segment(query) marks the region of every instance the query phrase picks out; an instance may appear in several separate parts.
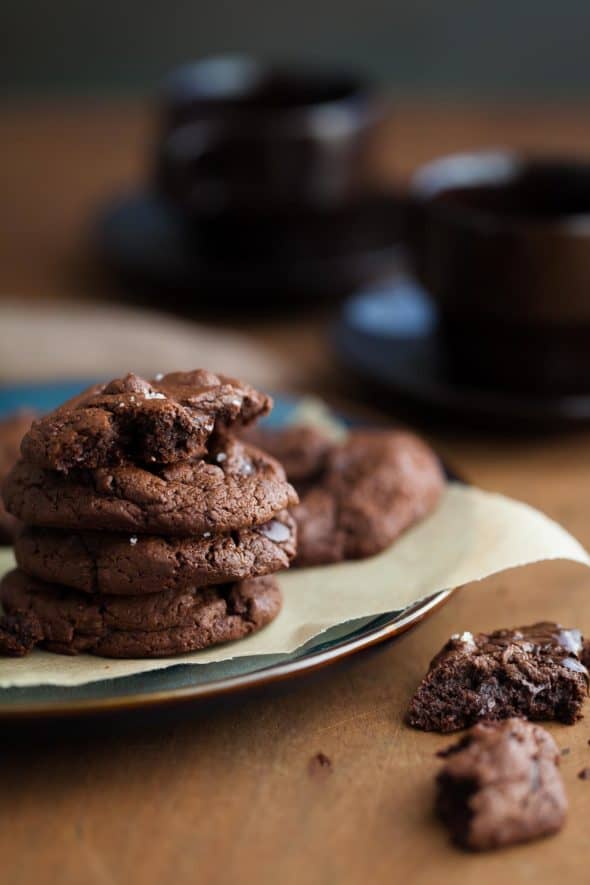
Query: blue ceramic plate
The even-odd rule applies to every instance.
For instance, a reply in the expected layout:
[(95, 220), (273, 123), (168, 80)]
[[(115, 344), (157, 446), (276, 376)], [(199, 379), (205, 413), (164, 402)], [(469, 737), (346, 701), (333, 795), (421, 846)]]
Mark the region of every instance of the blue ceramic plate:
[[(438, 607), (449, 597), (450, 591), (445, 591), (402, 611), (351, 621), (327, 631), (289, 654), (242, 657), (229, 661), (204, 665), (181, 665), (163, 670), (74, 687), (43, 686), (23, 688), (0, 689), (0, 719), (83, 715), (101, 711), (126, 710), (183, 702), (249, 688), (311, 671), (399, 634), (424, 618)], [(92, 382), (85, 381), (27, 386), (0, 387), (0, 416), (21, 407), (29, 407), (42, 411), (52, 408)], [(285, 421), (296, 404), (294, 400), (278, 397), (269, 422), (276, 426)]]

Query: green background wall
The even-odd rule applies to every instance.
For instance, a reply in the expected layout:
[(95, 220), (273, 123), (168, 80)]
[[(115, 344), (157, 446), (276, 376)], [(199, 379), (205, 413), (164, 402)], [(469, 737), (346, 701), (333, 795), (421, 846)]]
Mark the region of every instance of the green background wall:
[(280, 0), (215, 0), (188, 3), (174, 0), (0, 0), (2, 47), (0, 54), (0, 90), (8, 95), (103, 92), (142, 92), (151, 89), (165, 70), (183, 60), (219, 50), (246, 50), (269, 56), (286, 56), (350, 62), (390, 84), (393, 90), (412, 93), (501, 96), (531, 94), (541, 98), (590, 95), (590, 0), (486, 0), (416, 0), (409, 2), (374, 0), (302, 0), (287, 3)]

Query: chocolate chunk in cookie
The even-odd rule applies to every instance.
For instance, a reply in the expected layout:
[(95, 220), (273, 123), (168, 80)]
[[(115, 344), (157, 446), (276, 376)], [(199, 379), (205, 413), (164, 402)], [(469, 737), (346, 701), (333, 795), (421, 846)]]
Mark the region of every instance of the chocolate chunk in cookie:
[(275, 578), (268, 576), (220, 586), (135, 596), (110, 596), (81, 594), (58, 585), (46, 584), (15, 570), (4, 577), (0, 586), (0, 598), (5, 614), (0, 620), (0, 654), (22, 654), (34, 643), (53, 651), (68, 654), (84, 652), (111, 657), (152, 657), (183, 653), (242, 638), (259, 629), (274, 619), (281, 608), (281, 593)]
[(402, 533), (434, 509), (444, 488), (444, 476), (438, 459), (429, 447), (417, 437), (407, 432), (389, 431), (353, 432), (343, 444), (335, 445), (325, 454), (323, 470), (316, 481), (300, 489), (300, 504), (292, 510), (298, 529), (298, 549), (296, 565), (309, 566), (367, 557), (378, 553), (394, 542)]
[(295, 553), (295, 525), (291, 516), (284, 510), (266, 524), (217, 535), (207, 532), (204, 536), (189, 538), (172, 538), (153, 535), (124, 535), (105, 532), (85, 532), (71, 533), (61, 530), (26, 527), (15, 540), (15, 554), (20, 568), (28, 574), (47, 582), (56, 583), (87, 593), (121, 594), (129, 595), (181, 590), (186, 588), (222, 584), (272, 573), (287, 568)]
[(571, 724), (581, 717), (581, 709), (588, 692), (588, 671), (581, 661), (582, 639), (579, 630), (563, 628), (557, 624), (543, 622), (531, 626), (474, 635), (467, 632), (453, 636), (432, 661), (428, 672), (410, 703), (407, 720), (410, 725), (428, 731), (452, 732), (484, 719), (498, 719), (520, 716), (535, 720), (556, 720)]
[(272, 404), (270, 398), (239, 381), (203, 370), (169, 374), (150, 382), (132, 374), (104, 385), (95, 386), (34, 423), (22, 442), (22, 455), (25, 460), (38, 466), (64, 472), (80, 468), (96, 468), (130, 464), (172, 463), (203, 455), (212, 434), (252, 422), (269, 411)]
[[(34, 417), (34, 413), (27, 411), (20, 411), (0, 421), (0, 484), (19, 458), (21, 440), (29, 428)], [(0, 496), (0, 544), (11, 544), (18, 527), (18, 521), (7, 512)]]
[(544, 729), (517, 718), (512, 718), (501, 722), (483, 722), (473, 727), (465, 737), (445, 752), (446, 761), (437, 778), (438, 792), (436, 806), (438, 816), (449, 829), (455, 843), (469, 850), (482, 851), (531, 840), (557, 832), (562, 827), (567, 811), (567, 801), (562, 780), (558, 770), (559, 752), (554, 740)]
[(286, 480), (283, 468), (274, 459), (234, 439), (219, 440), (207, 458), (167, 465), (153, 465), (152, 469), (130, 466), (71, 472), (67, 475), (44, 469), (23, 461), (19, 462), (6, 479), (3, 490), (6, 507), (13, 515), (30, 525), (76, 530), (117, 531), (130, 534), (143, 533), (183, 536), (198, 535), (206, 532), (219, 533), (266, 523), (281, 511), (297, 502), (296, 493)]

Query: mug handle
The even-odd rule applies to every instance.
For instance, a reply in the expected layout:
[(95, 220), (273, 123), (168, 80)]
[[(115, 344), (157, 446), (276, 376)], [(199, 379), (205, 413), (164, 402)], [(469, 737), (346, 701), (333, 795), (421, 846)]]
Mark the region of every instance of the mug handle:
[(225, 201), (226, 188), (221, 178), (205, 175), (199, 171), (199, 165), (205, 157), (213, 155), (222, 143), (222, 134), (219, 124), (201, 121), (185, 124), (171, 131), (165, 139), (162, 147), (161, 166), (168, 181), (182, 202), (197, 210), (216, 208)]

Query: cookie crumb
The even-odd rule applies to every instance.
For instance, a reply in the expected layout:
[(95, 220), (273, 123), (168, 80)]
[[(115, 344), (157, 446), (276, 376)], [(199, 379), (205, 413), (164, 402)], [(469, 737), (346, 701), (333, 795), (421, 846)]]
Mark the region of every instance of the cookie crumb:
[(570, 751), (570, 749), (569, 747), (565, 747), (561, 749), (561, 756), (565, 756), (569, 755)]
[(314, 777), (332, 774), (333, 770), (333, 765), (331, 760), (327, 755), (322, 752), (318, 752), (309, 760), (308, 767), (309, 774)]
[(451, 755), (455, 752), (455, 746), (451, 745), (439, 750), (434, 753), (435, 757), (440, 758), (446, 758)]
[(579, 772), (578, 773), (578, 778), (582, 780), (586, 780), (590, 779), (590, 769), (589, 767), (585, 767)]

